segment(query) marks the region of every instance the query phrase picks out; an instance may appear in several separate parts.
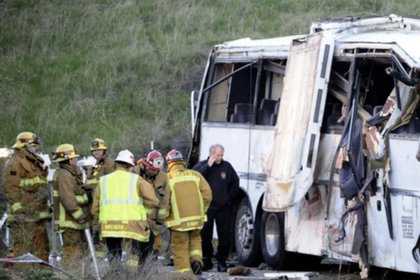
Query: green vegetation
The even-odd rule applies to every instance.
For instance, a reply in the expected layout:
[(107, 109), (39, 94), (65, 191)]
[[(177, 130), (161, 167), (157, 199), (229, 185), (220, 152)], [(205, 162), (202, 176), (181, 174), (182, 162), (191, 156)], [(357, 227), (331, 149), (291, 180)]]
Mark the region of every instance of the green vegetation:
[(73, 144), (83, 153), (87, 155), (90, 141), (96, 137), (105, 138), (113, 156), (121, 149), (128, 148), (138, 155), (146, 151), (152, 139), (156, 147), (165, 151), (170, 147), (180, 148), (186, 152), (191, 138), (189, 96), (191, 90), (198, 88), (209, 50), (216, 43), (243, 37), (262, 38), (308, 32), (311, 21), (347, 15), (396, 14), (420, 14), (420, 1), (414, 0), (229, 0), (200, 1), (196, 0), (169, 1), (163, 0), (123, 1), (95, 0), (73, 1), (45, 0), (0, 0), (0, 146), (11, 145), (19, 131), (30, 130), (40, 135), (44, 143), (43, 151), (49, 153), (59, 144), (68, 142)]

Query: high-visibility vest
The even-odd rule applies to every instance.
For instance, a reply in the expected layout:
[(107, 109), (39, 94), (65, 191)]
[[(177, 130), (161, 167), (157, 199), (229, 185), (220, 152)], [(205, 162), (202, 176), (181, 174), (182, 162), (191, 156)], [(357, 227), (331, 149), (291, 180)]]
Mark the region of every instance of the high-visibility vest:
[(144, 242), (148, 241), (150, 235), (142, 232), (139, 227), (138, 222), (147, 221), (147, 214), (143, 204), (143, 199), (138, 195), (137, 186), (139, 175), (122, 170), (116, 170), (116, 171), (100, 178), (99, 185), (100, 189), (99, 216), (99, 221), (101, 225), (101, 237), (105, 237), (128, 238), (138, 240)]
[[(196, 176), (188, 170), (180, 171), (174, 173), (170, 173), (168, 183), (170, 188), (171, 194), (170, 201), (171, 199), (171, 217), (165, 223), (168, 227), (178, 231), (187, 231), (197, 229), (201, 229), (203, 226), (203, 224), (207, 219), (205, 212), (202, 195), (199, 188), (200, 184), (200, 178)], [(182, 197), (182, 192), (186, 190), (181, 186), (187, 183), (193, 183), (196, 188), (196, 192), (197, 196), (192, 198), (198, 200), (199, 207), (195, 211), (194, 215), (185, 215), (185, 213), (181, 213), (180, 208), (180, 204), (188, 204), (188, 201), (178, 201), (176, 197)], [(191, 198), (191, 195), (188, 196)]]

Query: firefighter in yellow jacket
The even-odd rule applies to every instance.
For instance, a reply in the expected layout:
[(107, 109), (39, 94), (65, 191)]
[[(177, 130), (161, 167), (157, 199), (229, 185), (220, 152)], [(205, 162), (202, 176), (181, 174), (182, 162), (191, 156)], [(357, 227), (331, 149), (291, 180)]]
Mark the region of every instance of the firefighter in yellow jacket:
[(168, 217), (169, 197), (170, 193), (166, 173), (162, 170), (164, 166), (164, 160), (162, 155), (158, 150), (149, 151), (146, 156), (141, 158), (137, 163), (133, 171), (138, 174), (154, 187), (155, 194), (159, 201), (158, 207), (148, 215), (148, 222), (151, 232), (149, 242), (139, 244), (140, 251), (142, 252), (142, 259), (145, 260), (154, 250), (158, 250), (161, 244), (160, 235), (165, 230), (164, 221)]
[(46, 261), (48, 260), (48, 239), (46, 223), (48, 218), (51, 217), (48, 202), (48, 183), (47, 178), (48, 172), (48, 168), (44, 167), (44, 161), (37, 153), (40, 144), (40, 140), (33, 132), (22, 132), (17, 135), (16, 142), (12, 147), (14, 150), (14, 154), (7, 162), (3, 171), (3, 178), (4, 190), (8, 205), (8, 221), (11, 229), (13, 242), (13, 252), (15, 256), (19, 256), (25, 253), (29, 252)]
[(89, 196), (91, 195), (98, 183), (99, 177), (109, 174), (115, 170), (115, 163), (113, 159), (108, 155), (108, 149), (104, 140), (96, 138), (91, 142), (90, 150), (92, 155), (96, 160), (96, 167), (88, 166), (84, 167), (86, 174), (86, 180), (85, 187), (87, 191)]
[(167, 176), (170, 189), (170, 214), (165, 223), (171, 231), (171, 246), (174, 259), (175, 271), (180, 272), (185, 272), (197, 274), (201, 274), (202, 266), (202, 253), (200, 232), (206, 219), (206, 212), (212, 200), (212, 195), (210, 187), (207, 182), (201, 174), (194, 170), (186, 169), (182, 154), (176, 150), (171, 150), (166, 156), (169, 172)]
[(87, 253), (87, 245), (83, 231), (91, 226), (89, 222), (92, 218), (88, 208), (88, 197), (83, 187), (82, 174), (80, 168), (76, 165), (79, 157), (73, 145), (69, 144), (63, 144), (58, 146), (56, 150), (53, 154), (53, 161), (59, 163), (59, 168), (54, 175), (54, 207), (55, 229), (62, 237), (63, 244), (62, 261), (63, 268), (69, 270), (74, 271), (79, 268), (84, 257)]
[(118, 263), (121, 259), (123, 249), (127, 254), (127, 267), (132, 271), (136, 271), (140, 252), (133, 252), (132, 241), (135, 240), (146, 243), (149, 239), (150, 231), (147, 222), (147, 208), (154, 208), (158, 206), (159, 201), (155, 195), (152, 186), (138, 175), (129, 171), (134, 165), (134, 157), (132, 153), (126, 149), (118, 153), (116, 160), (116, 171), (100, 178), (98, 187), (96, 188), (91, 212), (95, 220), (99, 219), (100, 238), (104, 238), (108, 248), (108, 257), (114, 263)]

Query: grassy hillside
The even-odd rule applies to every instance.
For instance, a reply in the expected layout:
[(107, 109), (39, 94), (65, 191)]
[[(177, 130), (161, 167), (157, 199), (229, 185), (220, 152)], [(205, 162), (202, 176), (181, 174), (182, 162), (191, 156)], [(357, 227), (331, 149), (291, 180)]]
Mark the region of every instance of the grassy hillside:
[(12, 144), (17, 133), (23, 130), (31, 130), (40, 135), (44, 143), (43, 152), (50, 152), (59, 144), (67, 142), (72, 143), (83, 153), (87, 153), (90, 141), (96, 137), (105, 138), (114, 156), (120, 149), (128, 148), (138, 155), (146, 150), (152, 139), (157, 147), (166, 151), (170, 147), (188, 149), (190, 137), (190, 120), (189, 95), (192, 90), (198, 88), (209, 49), (216, 43), (242, 37), (261, 38), (307, 32), (311, 21), (335, 16), (369, 14), (420, 14), (420, 0), (410, 0), (215, 0), (209, 1), (187, 0), (170, 1), (164, 0), (118, 1), (0, 0), (0, 146)]

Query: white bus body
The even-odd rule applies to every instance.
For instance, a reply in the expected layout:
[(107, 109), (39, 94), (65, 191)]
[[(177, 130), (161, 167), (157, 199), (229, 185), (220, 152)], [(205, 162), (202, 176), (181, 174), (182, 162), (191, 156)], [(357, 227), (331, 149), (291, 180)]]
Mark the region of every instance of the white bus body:
[[(225, 147), (225, 159), (231, 163), (240, 177), (241, 199), (235, 208), (234, 235), (235, 249), (243, 265), (251, 265), (263, 260), (271, 266), (281, 269), (289, 251), (325, 257), (331, 259), (356, 262), (362, 257), (351, 248), (357, 241), (357, 211), (350, 211), (340, 229), (340, 219), (355, 200), (360, 199), (366, 220), (368, 264), (413, 273), (420, 273), (420, 264), (415, 260), (419, 253), (420, 211), (420, 162), (415, 158), (419, 148), (420, 132), (419, 100), (420, 96), (420, 19), (405, 18), (392, 15), (387, 17), (347, 18), (315, 23), (311, 25), (310, 34), (260, 40), (242, 39), (216, 45), (210, 53), (200, 90), (192, 95), (193, 140), (189, 161), (190, 166), (207, 157), (211, 144), (220, 143)], [(356, 120), (363, 121), (363, 177), (359, 182), (367, 184), (356, 196), (344, 198), (337, 165), (339, 154), (348, 147), (341, 142), (346, 132), (344, 125), (348, 119), (348, 129), (356, 126)], [(377, 130), (375, 143), (367, 148), (368, 121), (375, 117), (385, 117), (372, 126)], [(352, 97), (358, 102), (357, 112), (352, 115)], [(391, 111), (387, 111), (388, 100), (394, 101)], [(373, 179), (368, 182), (368, 174), (372, 169)], [(356, 136), (348, 132), (350, 143)], [(341, 228), (345, 228), (346, 236), (340, 236)], [(381, 165), (381, 160), (385, 162), (382, 167), (371, 167), (375, 164)], [(342, 162), (351, 163), (350, 156)]]

